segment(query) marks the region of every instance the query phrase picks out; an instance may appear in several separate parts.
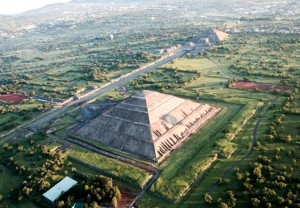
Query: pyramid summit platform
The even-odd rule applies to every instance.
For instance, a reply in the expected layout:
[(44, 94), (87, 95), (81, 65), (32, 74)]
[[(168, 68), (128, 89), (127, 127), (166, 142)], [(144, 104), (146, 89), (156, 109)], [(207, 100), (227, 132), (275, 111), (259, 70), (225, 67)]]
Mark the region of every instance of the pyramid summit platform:
[(75, 135), (94, 141), (99, 142), (112, 148), (136, 155), (152, 161), (160, 162), (170, 155), (171, 151), (180, 146), (191, 134), (195, 132), (203, 126), (219, 112), (222, 108), (213, 107), (209, 105), (153, 91), (143, 90), (113, 107), (102, 114), (75, 132)]

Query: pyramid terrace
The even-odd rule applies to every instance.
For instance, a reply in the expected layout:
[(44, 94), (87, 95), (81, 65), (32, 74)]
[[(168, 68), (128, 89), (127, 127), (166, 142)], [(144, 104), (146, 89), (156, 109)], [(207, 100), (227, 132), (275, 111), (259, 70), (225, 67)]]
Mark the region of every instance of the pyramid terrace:
[(151, 161), (160, 162), (170, 155), (171, 152), (182, 144), (190, 135), (198, 130), (202, 127), (222, 109), (205, 104), (152, 91), (144, 90), (123, 101), (92, 120), (87, 124), (75, 132), (75, 135), (94, 141), (99, 142), (112, 148), (120, 150), (143, 158)]

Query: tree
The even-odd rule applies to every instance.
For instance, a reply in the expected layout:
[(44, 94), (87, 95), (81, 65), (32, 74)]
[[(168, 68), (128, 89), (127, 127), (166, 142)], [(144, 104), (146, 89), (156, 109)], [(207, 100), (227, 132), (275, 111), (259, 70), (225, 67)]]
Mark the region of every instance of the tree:
[(274, 140), (274, 136), (270, 134), (268, 136), (269, 141), (270, 140)]
[(239, 181), (243, 179), (243, 174), (241, 173), (236, 173), (237, 178)]
[(278, 198), (278, 202), (279, 204), (283, 204), (285, 201), (283, 197), (278, 197), (277, 200)]
[(18, 197), (18, 201), (23, 201), (24, 197), (25, 196), (21, 195)]
[(223, 202), (221, 202), (219, 206), (221, 208), (229, 208), (227, 204)]
[(41, 145), (40, 148), (43, 154), (48, 154), (49, 152), (49, 150), (47, 146), (45, 145)]
[(212, 202), (212, 196), (210, 194), (206, 193), (204, 199), (206, 203), (211, 204)]
[(99, 204), (95, 201), (93, 201), (90, 207), (93, 208), (100, 208)]
[(22, 145), (18, 145), (17, 151), (18, 150), (20, 152), (24, 151), (24, 146)]
[(252, 198), (251, 200), (254, 207), (258, 207), (260, 204), (260, 200), (257, 198)]
[(255, 163), (255, 168), (254, 166), (253, 174), (257, 176), (259, 178), (263, 177), (262, 176), (261, 170), (262, 168), (262, 164), (258, 163)]
[(291, 135), (288, 135), (285, 140), (287, 142), (291, 142), (292, 140), (292, 139)]
[(61, 208), (65, 206), (65, 202), (62, 200), (57, 203), (57, 207)]
[(3, 145), (3, 149), (8, 149), (9, 148), (9, 144), (8, 143), (4, 143)]
[(276, 191), (274, 189), (270, 189), (266, 187), (264, 187), (263, 192), (266, 197), (276, 196)]
[(273, 205), (269, 202), (267, 203), (266, 204), (266, 208), (271, 208), (272, 206)]
[(118, 205), (118, 201), (116, 197), (114, 196), (112, 199), (111, 203), (113, 207), (117, 207)]
[(115, 196), (119, 201), (121, 198), (121, 193), (118, 187), (114, 187), (113, 189), (115, 194)]
[(87, 191), (89, 190), (89, 186), (88, 185), (84, 185), (84, 190)]

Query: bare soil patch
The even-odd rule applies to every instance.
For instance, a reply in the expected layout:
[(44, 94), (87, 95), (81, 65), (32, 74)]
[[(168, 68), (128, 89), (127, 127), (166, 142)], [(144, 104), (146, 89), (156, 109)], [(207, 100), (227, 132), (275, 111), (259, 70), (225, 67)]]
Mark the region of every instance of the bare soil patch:
[(0, 95), (0, 101), (3, 101), (7, 103), (17, 104), (24, 100), (28, 98), (28, 96), (13, 94), (8, 94), (4, 95)]
[(119, 189), (121, 193), (121, 200), (118, 204), (118, 208), (127, 208), (133, 201), (138, 195), (140, 193), (132, 191), (128, 189), (121, 187), (119, 187)]
[(264, 91), (287, 91), (292, 89), (292, 87), (283, 85), (275, 85), (262, 83), (252, 82), (242, 81), (238, 81), (232, 84), (233, 89), (234, 88), (239, 89), (253, 90)]

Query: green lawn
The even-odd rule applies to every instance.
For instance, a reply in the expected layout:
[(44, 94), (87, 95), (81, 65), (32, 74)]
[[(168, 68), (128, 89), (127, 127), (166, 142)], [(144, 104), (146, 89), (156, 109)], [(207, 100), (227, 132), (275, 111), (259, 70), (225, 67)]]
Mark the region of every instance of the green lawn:
[(300, 115), (291, 115), (287, 114), (287, 116), (286, 114), (282, 123), (283, 124), (278, 127), (278, 133), (280, 134), (287, 135), (291, 135), (292, 139), (299, 142), (300, 140)]
[(173, 201), (177, 200), (183, 192), (198, 176), (202, 172), (203, 168), (211, 159), (214, 155), (213, 154), (215, 141), (220, 138), (221, 135), (216, 135), (225, 127), (227, 122), (233, 118), (241, 109), (241, 105), (228, 104), (222, 103), (223, 109), (218, 115), (188, 140), (165, 161), (159, 166), (163, 171), (156, 182), (152, 186), (150, 190), (155, 193), (165, 197)]
[[(169, 158), (159, 167), (163, 170), (159, 178), (150, 189), (152, 193), (162, 196), (168, 199), (167, 201), (156, 197), (151, 193), (139, 200), (141, 207), (146, 207), (157, 204), (162, 204), (163, 208), (165, 203), (167, 207), (173, 207), (172, 203), (168, 203), (168, 200), (175, 201), (189, 184), (198, 176), (201, 171), (201, 164), (204, 164), (211, 157), (214, 150), (214, 141), (225, 135), (219, 134), (214, 137), (206, 134), (204, 127)], [(175, 93), (176, 95), (189, 98), (191, 97), (195, 98), (198, 94), (200, 101), (210, 103), (213, 99), (217, 99), (212, 103), (216, 104), (219, 100), (219, 105), (223, 105), (224, 100), (229, 103), (235, 102), (240, 103), (247, 103), (242, 110), (234, 110), (230, 109), (232, 114), (236, 113), (236, 117), (228, 119), (222, 115), (223, 124), (217, 123), (213, 120), (208, 124), (207, 128), (213, 129), (220, 133), (218, 126), (224, 126), (228, 125), (230, 132), (236, 132), (239, 128), (240, 124), (255, 110), (259, 103), (263, 103), (267, 104), (269, 100), (273, 100), (276, 96), (271, 94), (260, 92), (252, 92), (225, 88), (227, 79), (216, 76), (212, 77), (203, 76), (205, 77), (192, 82), (184, 89), (177, 89)], [(201, 183), (201, 189), (207, 188), (214, 183), (220, 176), (220, 170), (226, 169), (246, 153), (251, 139), (252, 131), (248, 130), (248, 134), (243, 136), (241, 140), (233, 140), (240, 145), (235, 157), (228, 160), (222, 159), (212, 165), (216, 175), (206, 180), (209, 182), (202, 182), (201, 178), (196, 184)], [(199, 197), (203, 197), (203, 192), (198, 192), (198, 185), (194, 185), (192, 189), (196, 186), (196, 192), (190, 191), (188, 195), (184, 198), (179, 207), (183, 206), (187, 207), (199, 205)], [(244, 128), (248, 128), (247, 125), (253, 125), (257, 118), (257, 114), (256, 117), (252, 119), (252, 123), (247, 124)], [(197, 154), (193, 155), (191, 152), (197, 148)], [(222, 164), (219, 169), (217, 167), (221, 160)], [(207, 137), (211, 139), (208, 142), (204, 140)], [(191, 141), (198, 141), (192, 144), (187, 144)], [(203, 145), (200, 149), (196, 143)], [(151, 199), (158, 203), (150, 203)]]
[[(17, 205), (9, 199), (9, 195), (12, 189), (19, 188), (21, 183), (23, 182), (23, 179), (19, 177), (19, 175), (15, 173), (17, 172), (12, 171), (8, 168), (4, 167), (5, 166), (0, 165), (0, 195), (2, 195), (4, 199), (1, 203), (0, 201), (0, 207), (7, 208), (14, 207)], [(37, 206), (30, 201), (28, 201), (24, 203), (23, 202), (21, 206), (25, 208), (38, 208), (38, 206)]]
[[(156, 206), (161, 207), (178, 207), (182, 208), (199, 207), (204, 198), (204, 194), (210, 190), (214, 186), (218, 183), (219, 179), (227, 170), (244, 156), (248, 151), (250, 141), (251, 142), (253, 130), (258, 118), (260, 118), (260, 115), (265, 112), (267, 106), (265, 106), (255, 114), (237, 135), (233, 141), (238, 145), (237, 151), (234, 153), (230, 159), (219, 159), (213, 163), (210, 169), (205, 173), (203, 177), (194, 184), (191, 189), (187, 194), (178, 204), (174, 204), (167, 200), (162, 198), (158, 197), (152, 193), (148, 193), (143, 196), (137, 203), (142, 207)], [(268, 114), (263, 120), (260, 125), (258, 131), (258, 135), (265, 135), (270, 123), (273, 114), (277, 109)], [(218, 185), (215, 191), (212, 195), (214, 199), (225, 196), (225, 192), (229, 187), (229, 186), (225, 184), (223, 185)], [(246, 168), (247, 164), (257, 159), (257, 154), (253, 154), (238, 166), (241, 169)], [(174, 168), (172, 169), (168, 166), (172, 166), (174, 164), (166, 164), (165, 170), (171, 170), (170, 175), (177, 169)], [(236, 175), (230, 174), (226, 177), (230, 180), (234, 180)], [(284, 97), (278, 98), (278, 105), (284, 101)], [(265, 141), (265, 137), (258, 137), (258, 141), (263, 142)], [(230, 188), (234, 188), (234, 184), (231, 183)], [(206, 151), (202, 149), (203, 150), (198, 151), (202, 153)], [(177, 161), (174, 159), (175, 166)], [(237, 119), (239, 114), (234, 118)], [(177, 178), (181, 176), (176, 175)], [(182, 169), (186, 169), (186, 167), (182, 168)]]
[(109, 158), (99, 154), (80, 148), (81, 149), (77, 148), (76, 149), (72, 149), (69, 153), (69, 155), (73, 157), (90, 165), (108, 172), (112, 174), (119, 179), (129, 183), (136, 187), (140, 187), (139, 188), (143, 187), (149, 178), (151, 174), (143, 170), (136, 167), (119, 161), (114, 159)]

